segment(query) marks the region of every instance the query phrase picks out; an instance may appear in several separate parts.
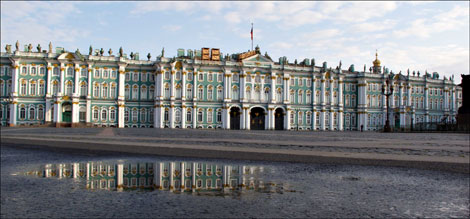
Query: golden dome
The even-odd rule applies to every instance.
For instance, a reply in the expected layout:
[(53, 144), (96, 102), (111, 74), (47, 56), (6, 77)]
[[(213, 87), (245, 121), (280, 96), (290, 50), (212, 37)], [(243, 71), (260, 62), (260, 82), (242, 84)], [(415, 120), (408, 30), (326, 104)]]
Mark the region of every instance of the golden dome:
[(380, 60), (378, 60), (378, 55), (376, 51), (376, 58), (373, 62), (374, 67), (379, 67), (381, 64)]

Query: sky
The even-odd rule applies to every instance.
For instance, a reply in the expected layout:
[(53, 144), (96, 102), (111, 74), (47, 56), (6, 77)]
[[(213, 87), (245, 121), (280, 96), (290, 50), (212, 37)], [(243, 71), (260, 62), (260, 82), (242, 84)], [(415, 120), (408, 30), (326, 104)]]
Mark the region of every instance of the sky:
[(266, 51), (276, 62), (283, 55), (290, 61), (316, 58), (316, 66), (325, 61), (334, 69), (341, 61), (344, 70), (354, 63), (356, 70), (362, 70), (365, 64), (369, 70), (377, 49), (382, 65), (396, 73), (402, 71), (439, 72), (441, 77), (455, 75), (455, 82), (460, 83), (460, 74), (469, 74), (469, 25), (470, 16), (469, 1), (451, 2), (444, 1), (436, 2), (391, 2), (387, 1), (369, 2), (322, 1), (318, 2), (301, 1), (297, 2), (267, 1), (253, 2), (217, 1), (203, 2), (164, 1), (124, 2), (61, 2), (53, 1), (35, 2), (1, 1), (1, 51), (7, 43), (14, 45), (18, 39), (22, 46), (31, 43), (34, 49), (40, 43), (44, 49), (51, 41), (54, 47), (63, 47), (70, 52), (78, 49), (86, 55), (91, 44), (94, 49), (103, 48), (106, 52), (110, 47), (116, 53), (121, 45), (126, 53), (139, 52), (141, 59), (146, 59), (146, 55), (150, 52), (153, 60), (165, 47), (165, 57), (174, 57), (178, 48), (188, 49), (219, 48), (223, 54), (244, 52), (251, 49), (250, 29), (253, 22), (254, 46), (259, 45), (263, 55)]

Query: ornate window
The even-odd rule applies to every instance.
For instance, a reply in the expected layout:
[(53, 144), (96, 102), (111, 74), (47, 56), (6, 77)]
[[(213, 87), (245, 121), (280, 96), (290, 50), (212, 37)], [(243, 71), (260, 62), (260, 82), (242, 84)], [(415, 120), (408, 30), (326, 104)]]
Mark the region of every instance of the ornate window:
[(233, 81), (234, 83), (238, 83), (239, 81), (239, 74), (238, 73), (234, 73), (233, 76)]
[(278, 103), (282, 102), (282, 92), (281, 88), (278, 88), (276, 94), (276, 102)]
[(22, 80), (21, 83), (20, 95), (26, 95), (27, 91), (27, 82), (24, 80)]
[(41, 67), (39, 71), (39, 73), (41, 76), (45, 75), (45, 67)]
[(109, 72), (106, 68), (103, 72), (103, 78), (108, 78), (109, 76)]
[(175, 112), (175, 122), (178, 123), (181, 121), (181, 110), (180, 109), (176, 109)]
[(188, 72), (187, 76), (187, 80), (190, 81), (194, 80), (193, 79), (193, 73), (192, 72)]
[(150, 85), (149, 92), (149, 99), (151, 100), (155, 99), (154, 98), (155, 89), (153, 85), (151, 87)]
[(222, 82), (223, 78), (223, 73), (218, 73), (217, 76), (217, 82)]
[(26, 117), (26, 110), (24, 105), (21, 105), (20, 108), (19, 118), (22, 120), (24, 120)]
[(164, 115), (164, 121), (167, 122), (169, 121), (169, 109), (167, 108), (165, 108)]
[(223, 111), (219, 110), (217, 112), (217, 123), (223, 122), (222, 121), (222, 112)]
[(179, 71), (177, 71), (175, 77), (176, 80), (181, 80), (181, 72)]
[(98, 109), (96, 106), (93, 110), (93, 119), (94, 121), (98, 121), (99, 117), (99, 114)]
[(133, 108), (132, 111), (132, 122), (135, 123), (138, 121), (138, 112), (137, 108)]
[(110, 98), (115, 98), (117, 95), (117, 88), (115, 83), (111, 83), (111, 87)]
[(53, 73), (52, 76), (59, 76), (59, 68), (58, 67), (54, 67), (53, 69)]
[(110, 121), (114, 122), (116, 119), (116, 109), (113, 107), (111, 107), (110, 110), (110, 119), (109, 117)]
[(165, 83), (164, 86), (164, 97), (165, 99), (169, 99), (170, 97), (170, 88), (168, 83)]
[(198, 122), (202, 122), (203, 120), (203, 113), (202, 109), (199, 109), (197, 119), (198, 117)]
[(251, 87), (246, 87), (246, 100), (249, 101), (251, 100)]
[(28, 93), (32, 96), (35, 96), (36, 94), (36, 81), (31, 81), (30, 86), (30, 93)]
[(138, 72), (134, 72), (133, 75), (133, 81), (135, 82), (139, 81), (139, 73)]
[[(222, 86), (218, 86), (217, 89), (217, 100), (222, 100), (223, 98), (223, 90)], [(220, 73), (219, 75), (221, 75)]]
[(117, 78), (117, 71), (116, 70), (112, 70), (111, 74), (111, 78)]
[(132, 98), (133, 100), (137, 100), (138, 99), (139, 91), (139, 87), (136, 85), (134, 85), (132, 91)]
[(31, 70), (31, 75), (36, 75), (37, 71), (36, 73), (36, 67), (32, 67)]
[(80, 76), (83, 77), (87, 77), (87, 69), (86, 68), (82, 68), (81, 71)]
[(52, 84), (53, 84), (52, 87), (52, 92), (55, 96), (57, 94), (59, 89), (58, 85), (58, 81), (53, 81)]
[(207, 99), (208, 101), (212, 101), (213, 99), (213, 87), (209, 85), (208, 88), (208, 92)]
[(234, 100), (238, 100), (239, 98), (238, 88), (237, 86), (233, 86), (232, 89), (232, 99)]
[(203, 100), (204, 95), (202, 94), (204, 94), (204, 90), (202, 86), (199, 86), (198, 91), (198, 98), (199, 100)]
[(99, 69), (95, 69), (94, 79), (95, 78), (99, 78), (100, 76), (100, 70)]
[(311, 112), (307, 112), (306, 117), (306, 121), (307, 125), (310, 125), (311, 123)]
[(129, 110), (130, 109), (126, 108), (124, 114), (124, 118), (125, 122), (129, 122)]
[(35, 110), (34, 105), (30, 105), (29, 112), (29, 120), (35, 120)]
[(39, 105), (38, 108), (38, 120), (43, 120), (44, 118), (44, 110), (43, 105)]
[(164, 78), (165, 80), (169, 80), (170, 78), (170, 72), (169, 71), (165, 71), (164, 74)]
[(293, 103), (295, 102), (295, 94), (294, 90), (290, 90), (290, 102)]
[(192, 99), (193, 94), (192, 89), (192, 85), (190, 84), (188, 84), (186, 90), (186, 95), (187, 99)]
[(192, 120), (192, 112), (190, 108), (188, 108), (187, 111), (186, 116), (186, 120), (187, 122), (191, 122)]
[(108, 85), (107, 84), (103, 84), (102, 87), (102, 98), (107, 98), (108, 94)]
[(180, 84), (179, 83), (176, 87), (176, 99), (181, 99), (182, 97), (182, 89)]
[(209, 72), (208, 75), (208, 81), (211, 82), (213, 81), (213, 76), (212, 72)]
[(295, 120), (294, 122), (295, 117), (295, 113), (292, 111), (291, 110), (290, 117), (290, 123), (291, 125), (294, 124)]
[(212, 109), (208, 109), (207, 116), (207, 122), (209, 123), (213, 123), (213, 113)]
[(311, 104), (311, 93), (312, 92), (308, 91), (306, 93), (306, 104)]
[(21, 74), (26, 75), (27, 73), (27, 67), (22, 67), (22, 69)]
[(73, 83), (70, 81), (69, 80), (66, 84), (66, 94), (64, 95), (71, 96), (73, 92)]
[(298, 104), (303, 104), (303, 92), (304, 91), (300, 90), (298, 92)]
[(67, 73), (66, 76), (69, 77), (73, 77), (73, 68), (72, 67), (68, 67), (67, 69)]
[(94, 97), (99, 97), (99, 93), (100, 89), (99, 90), (99, 85), (100, 84), (96, 83), (94, 85), (94, 94), (93, 92)]
[(101, 119), (102, 121), (106, 121), (107, 119), (107, 110), (103, 108), (101, 114)]
[(147, 120), (147, 111), (144, 107), (142, 110), (141, 108), (140, 121), (141, 123), (145, 123)]
[(45, 84), (43, 80), (40, 80), (39, 83), (39, 95), (41, 96), (45, 95)]
[(303, 123), (303, 113), (304, 112), (300, 111), (298, 113), (298, 125), (302, 125)]
[(147, 87), (144, 85), (142, 85), (141, 90), (141, 100), (146, 100), (147, 98)]
[(142, 72), (141, 75), (141, 81), (146, 82), (147, 80), (147, 72)]
[(269, 88), (265, 88), (264, 95), (264, 99), (267, 103), (270, 99), (270, 89)]

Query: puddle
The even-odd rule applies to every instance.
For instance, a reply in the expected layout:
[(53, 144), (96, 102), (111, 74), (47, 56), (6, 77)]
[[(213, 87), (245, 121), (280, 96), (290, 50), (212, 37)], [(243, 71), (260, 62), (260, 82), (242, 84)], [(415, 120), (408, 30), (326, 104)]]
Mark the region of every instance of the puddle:
[(112, 163), (108, 162), (69, 163), (53, 164), (45, 164), (34, 170), (26, 172), (25, 175), (34, 176), (44, 178), (67, 179), (72, 179), (79, 180), (87, 190), (134, 191), (132, 190), (146, 191), (163, 190), (172, 192), (176, 194), (187, 193), (210, 196), (240, 195), (248, 192), (269, 193), (275, 193), (282, 194), (285, 192), (297, 192), (285, 183), (272, 181), (269, 176), (272, 170), (263, 166), (245, 165), (231, 165), (197, 162), (141, 162), (137, 163), (119, 162)]

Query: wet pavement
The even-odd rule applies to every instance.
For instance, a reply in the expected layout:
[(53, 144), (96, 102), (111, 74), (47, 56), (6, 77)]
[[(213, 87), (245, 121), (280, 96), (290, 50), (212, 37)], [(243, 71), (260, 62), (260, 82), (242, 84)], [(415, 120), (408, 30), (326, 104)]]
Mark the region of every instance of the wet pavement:
[[(468, 175), (454, 173), (402, 168), (341, 165), (329, 165), (275, 162), (258, 162), (216, 159), (205, 160), (188, 158), (149, 156), (85, 151), (22, 147), (13, 147), (2, 145), (1, 152), (1, 218), (24, 217), (164, 217), (262, 217), (266, 218), (293, 217), (301, 218), (312, 217), (381, 217), (433, 217), (437, 218), (460, 217), (469, 217), (469, 192), (470, 180)], [(183, 162), (212, 163), (221, 165), (262, 167), (265, 171), (261, 177), (264, 181), (279, 185), (271, 192), (257, 192), (249, 189), (222, 195), (212, 192), (175, 192), (164, 190), (143, 190), (91, 189), (85, 178), (81, 179), (33, 176), (26, 173), (39, 170), (47, 164), (63, 164), (97, 162), (110, 163)]]

